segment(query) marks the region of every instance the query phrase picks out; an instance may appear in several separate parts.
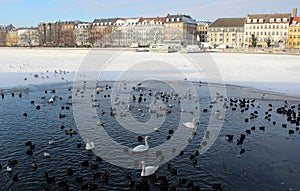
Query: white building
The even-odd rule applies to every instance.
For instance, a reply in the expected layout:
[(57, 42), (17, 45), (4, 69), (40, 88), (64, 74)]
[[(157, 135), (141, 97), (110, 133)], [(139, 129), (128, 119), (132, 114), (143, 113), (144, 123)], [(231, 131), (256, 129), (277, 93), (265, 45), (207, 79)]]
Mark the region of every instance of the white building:
[(91, 34), (92, 24), (90, 23), (78, 23), (75, 27), (74, 34), (75, 38), (75, 42), (76, 46), (91, 46)]
[(27, 46), (25, 47), (39, 46), (39, 37), (38, 30), (39, 29), (31, 27), (33, 28), (20, 28), (17, 30), (18, 36), (18, 46)]
[(163, 26), (165, 19), (164, 17), (158, 17), (154, 18), (119, 18), (116, 20), (112, 34), (113, 38), (113, 44), (116, 46), (148, 46), (152, 44), (161, 43), (163, 39), (163, 32), (164, 26)]
[(245, 23), (245, 31), (244, 29), (245, 37), (245, 47), (250, 47), (254, 45), (252, 45), (253, 39), (256, 39), (257, 44), (255, 45), (258, 47), (267, 47), (269, 42), (271, 47), (280, 47), (284, 48), (287, 46), (288, 38), (288, 32), (289, 24), (291, 20), (291, 14), (252, 14), (247, 16)]

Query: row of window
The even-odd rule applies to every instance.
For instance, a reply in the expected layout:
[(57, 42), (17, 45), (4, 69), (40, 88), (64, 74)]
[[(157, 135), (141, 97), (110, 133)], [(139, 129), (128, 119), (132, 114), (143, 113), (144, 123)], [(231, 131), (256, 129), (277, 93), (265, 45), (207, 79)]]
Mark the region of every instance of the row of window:
[[(227, 36), (228, 38), (230, 36), (234, 37), (238, 35), (236, 33), (231, 33), (229, 34), (229, 33), (226, 33), (226, 35), (223, 35), (223, 33), (219, 33), (219, 35), (217, 35), (217, 33), (214, 34), (211, 34), (211, 37), (215, 36), (214, 37), (220, 36), (220, 37)], [(231, 35), (230, 35), (231, 34)]]
[(287, 18), (278, 18), (274, 19), (276, 18), (271, 18), (268, 20), (261, 18), (259, 19), (247, 19), (247, 23), (252, 23), (250, 22), (255, 23), (261, 23), (268, 22), (272, 23), (276, 22), (278, 23), (283, 22), (287, 22), (290, 20)]
[(299, 41), (297, 42), (289, 42), (290, 47), (291, 46), (294, 45), (294, 46), (298, 45), (299, 47), (300, 43)]
[(278, 29), (281, 28), (279, 29), (284, 29), (282, 28), (287, 29), (288, 27), (288, 25), (277, 25), (279, 24), (275, 25), (269, 25), (265, 24), (267, 25), (261, 25), (255, 26), (257, 25), (250, 25), (248, 28), (246, 24), (245, 28), (248, 29), (264, 29), (262, 28), (267, 29), (272, 29), (270, 28), (276, 29), (274, 28)]
[(297, 35), (290, 35), (289, 38), (292, 39), (294, 38), (295, 40), (296, 38), (300, 39), (300, 35), (296, 36)]
[[(211, 38), (211, 40), (210, 38), (211, 42), (217, 42), (217, 38)], [(219, 40), (218, 38), (219, 42), (223, 42), (223, 38), (219, 38)], [(233, 42), (234, 42), (237, 40), (234, 38), (230, 40)], [(242, 42), (242, 39), (241, 38), (237, 41)], [(229, 42), (229, 38), (228, 39), (227, 37), (226, 42)]]
[(297, 28), (290, 28), (290, 32), (300, 32), (300, 26), (297, 31)]
[(260, 31), (262, 32), (255, 32), (257, 33), (253, 32), (248, 32), (250, 33), (246, 32), (245, 35), (252, 35), (253, 34), (257, 36), (262, 35), (260, 36), (267, 35), (282, 35), (280, 36), (285, 35), (286, 37), (287, 33), (288, 32), (280, 32), (276, 31), (275, 33), (275, 31), (269, 32), (271, 31), (267, 32), (266, 31), (264, 32)]

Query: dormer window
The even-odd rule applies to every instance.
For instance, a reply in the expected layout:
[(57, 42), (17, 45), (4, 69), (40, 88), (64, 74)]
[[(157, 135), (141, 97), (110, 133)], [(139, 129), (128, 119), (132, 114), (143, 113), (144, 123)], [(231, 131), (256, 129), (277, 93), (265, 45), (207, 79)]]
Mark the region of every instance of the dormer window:
[(251, 19), (247, 19), (247, 23), (251, 23)]
[(263, 23), (264, 21), (264, 19), (259, 19), (259, 23)]
[(253, 19), (253, 23), (257, 23), (257, 19)]
[(276, 22), (281, 22), (281, 18), (276, 18)]
[(169, 22), (169, 18), (166, 18), (166, 22)]
[(174, 22), (174, 18), (172, 18), (171, 21)]
[(177, 18), (177, 22), (181, 21), (180, 20), (180, 18)]
[(273, 23), (274, 22), (274, 18), (270, 18), (270, 23)]
[(287, 18), (283, 18), (283, 22), (287, 22), (289, 20)]

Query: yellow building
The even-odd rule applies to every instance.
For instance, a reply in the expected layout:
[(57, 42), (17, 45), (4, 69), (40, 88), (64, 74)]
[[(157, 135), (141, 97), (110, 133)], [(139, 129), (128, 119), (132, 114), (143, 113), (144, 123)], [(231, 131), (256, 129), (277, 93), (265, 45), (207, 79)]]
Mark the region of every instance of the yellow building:
[(288, 48), (300, 48), (300, 17), (294, 17), (292, 21), (292, 22), (289, 27), (288, 42)]
[(18, 34), (17, 30), (13, 28), (12, 30), (11, 28), (10, 32), (9, 30), (6, 36), (6, 46), (11, 46), (9, 47), (17, 46), (18, 42)]

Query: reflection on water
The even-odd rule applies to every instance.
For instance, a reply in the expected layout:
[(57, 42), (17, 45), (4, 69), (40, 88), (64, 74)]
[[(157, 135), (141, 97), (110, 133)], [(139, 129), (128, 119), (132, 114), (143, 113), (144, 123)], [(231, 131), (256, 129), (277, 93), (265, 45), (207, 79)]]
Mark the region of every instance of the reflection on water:
[[(166, 177), (169, 187), (173, 187), (179, 190), (188, 190), (192, 180), (195, 189), (199, 187), (203, 190), (268, 190), (283, 190), (300, 188), (300, 184), (296, 177), (300, 176), (300, 169), (299, 132), (296, 123), (290, 123), (287, 119), (287, 115), (278, 114), (276, 109), (284, 106), (288, 109), (292, 108), (299, 117), (299, 99), (275, 94), (261, 92), (240, 87), (226, 86), (227, 97), (219, 96), (217, 102), (222, 104), (226, 102), (227, 107), (224, 119), (222, 128), (212, 147), (201, 156), (196, 153), (203, 138), (211, 138), (212, 134), (206, 131), (207, 127), (211, 120), (211, 116), (218, 118), (218, 113), (210, 112), (215, 110), (207, 84), (193, 84), (200, 100), (193, 101), (193, 95), (189, 96), (188, 89), (185, 95), (176, 96), (176, 92), (172, 92), (172, 99), (164, 100), (159, 96), (161, 103), (165, 106), (150, 114), (149, 108), (153, 102), (154, 95), (144, 95), (143, 100), (138, 102), (139, 94), (147, 90), (171, 92), (171, 90), (161, 84), (150, 81), (134, 89), (128, 86), (125, 92), (129, 97), (129, 101), (124, 103), (112, 103), (113, 90), (104, 86), (114, 87), (114, 82), (104, 82), (98, 85), (104, 87), (103, 91), (88, 98), (94, 100), (92, 107), (96, 109), (97, 119), (105, 123), (103, 127), (113, 140), (129, 148), (145, 142), (136, 140), (138, 136), (142, 134), (127, 130), (116, 120), (117, 116), (125, 118), (129, 115), (143, 124), (151, 118), (156, 119), (166, 118), (158, 132), (150, 131), (150, 147), (157, 147), (172, 138), (172, 129), (176, 134), (180, 116), (184, 109), (188, 111), (199, 110), (199, 125), (195, 134), (182, 152), (169, 161), (163, 161), (161, 155), (152, 156), (153, 160), (161, 161), (161, 165), (156, 175)], [(23, 88), (2, 90), (5, 99), (0, 99), (0, 146), (0, 163), (2, 167), (0, 174), (0, 184), (1, 190), (41, 190), (46, 187), (52, 190), (63, 190), (63, 181), (67, 181), (69, 188), (76, 190), (83, 188), (96, 188), (100, 190), (138, 190), (147, 184), (150, 190), (158, 190), (163, 187), (155, 177), (140, 179), (140, 170), (120, 167), (101, 160), (93, 153), (85, 150), (85, 140), (82, 140), (79, 133), (72, 135), (65, 134), (65, 130), (74, 130), (78, 132), (73, 115), (74, 103), (72, 106), (72, 84), (54, 84), (45, 86), (31, 86), (27, 92)], [(5, 172), (9, 160), (18, 160), (18, 164), (12, 165), (12, 173)], [(123, 115), (119, 109), (111, 116), (111, 107), (115, 108), (117, 104), (124, 104)], [(244, 98), (248, 102), (248, 109), (233, 101)], [(24, 144), (29, 140), (35, 145), (32, 155), (26, 153), (31, 147)], [(190, 100), (190, 104), (185, 108), (179, 104), (180, 100)], [(237, 139), (244, 133), (246, 137), (242, 144), (237, 145)], [(234, 135), (233, 141), (229, 142), (225, 139), (227, 134)], [(77, 92), (76, 97), (86, 96), (82, 89)], [(54, 102), (49, 105), (48, 100), (51, 96), (57, 96)], [(55, 181), (51, 182), (45, 176), (46, 171), (50, 177), (55, 177)], [(37, 162), (37, 170), (31, 167), (32, 160)], [(82, 166), (83, 161), (88, 161), (90, 167)], [(186, 84), (182, 82), (177, 82), (180, 87), (184, 88)], [(44, 158), (44, 152), (50, 153), (50, 158)], [(67, 174), (67, 168), (72, 168), (73, 174)], [(85, 88), (89, 89), (91, 82), (87, 82)], [(14, 181), (14, 175), (18, 175), (18, 181)], [(131, 108), (125, 113), (128, 103)], [(192, 118), (194, 113), (185, 113)], [(133, 94), (138, 99), (133, 102)], [(294, 130), (294, 134), (289, 134), (289, 130)], [(282, 124), (287, 124), (286, 128), (282, 128)], [(257, 117), (250, 117), (257, 112)], [(83, 184), (78, 180), (83, 177)], [(36, 109), (36, 105), (40, 105), (40, 109)], [(51, 93), (52, 88), (57, 91)], [(56, 142), (50, 145), (51, 140)], [(109, 176), (104, 175), (109, 171)], [(21, 98), (18, 92), (22, 92)], [(60, 114), (66, 115), (60, 118)], [(13, 98), (11, 92), (15, 93)], [(174, 170), (177, 169), (177, 176)], [(244, 153), (240, 154), (243, 149)]]

